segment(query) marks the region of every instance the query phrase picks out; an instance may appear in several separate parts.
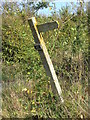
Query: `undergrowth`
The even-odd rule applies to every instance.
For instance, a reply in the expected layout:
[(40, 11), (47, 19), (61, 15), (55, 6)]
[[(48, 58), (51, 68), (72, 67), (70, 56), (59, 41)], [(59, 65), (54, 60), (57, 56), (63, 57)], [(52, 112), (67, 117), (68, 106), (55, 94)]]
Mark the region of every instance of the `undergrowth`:
[[(2, 118), (27, 118), (32, 116), (36, 116), (46, 118), (86, 118), (90, 115), (88, 111), (88, 81), (89, 77), (88, 70), (88, 45), (89, 47), (88, 40), (89, 42), (88, 36), (87, 15), (87, 11), (84, 11), (84, 7), (81, 8), (82, 14), (81, 14), (77, 6), (77, 11), (76, 16), (69, 12), (69, 7), (64, 8), (58, 13), (53, 13), (51, 17), (34, 15), (29, 11), (25, 11), (25, 9), (22, 9), (22, 13), (16, 3), (11, 5), (12, 11), (9, 9), (10, 5), (9, 3), (7, 4), (3, 4), (4, 9), (2, 15), (3, 20), (2, 23), (2, 34), (3, 32), (2, 39), (2, 79)], [(45, 33), (43, 33), (43, 37), (45, 41), (46, 45), (55, 69), (60, 85), (62, 89), (62, 95), (65, 103), (61, 103), (56, 94), (53, 94), (51, 89), (50, 78), (47, 76), (42, 64), (42, 62), (38, 53), (34, 48), (34, 40), (30, 28), (28, 24), (28, 17), (35, 16), (37, 20), (38, 24), (50, 22), (57, 19), (60, 25), (59, 29), (53, 31), (49, 31)]]

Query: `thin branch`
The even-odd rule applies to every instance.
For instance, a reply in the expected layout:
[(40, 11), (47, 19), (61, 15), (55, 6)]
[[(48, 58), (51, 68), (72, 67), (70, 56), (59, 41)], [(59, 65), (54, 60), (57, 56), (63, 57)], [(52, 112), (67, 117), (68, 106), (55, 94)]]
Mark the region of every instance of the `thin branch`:
[(70, 17), (67, 21), (63, 22), (63, 24), (61, 28), (58, 30), (61, 30), (65, 24), (71, 20), (72, 18), (76, 16), (76, 14), (74, 14), (74, 15)]

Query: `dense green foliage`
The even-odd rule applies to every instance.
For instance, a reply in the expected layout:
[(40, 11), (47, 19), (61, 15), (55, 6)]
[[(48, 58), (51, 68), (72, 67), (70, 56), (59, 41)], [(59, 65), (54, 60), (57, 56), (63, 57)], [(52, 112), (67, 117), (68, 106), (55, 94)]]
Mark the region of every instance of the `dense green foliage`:
[[(29, 117), (33, 115), (38, 115), (39, 117), (64, 118), (70, 118), (87, 117), (89, 113), (88, 112), (88, 89), (87, 91), (88, 83), (88, 32), (87, 19), (88, 21), (87, 14), (87, 9), (85, 12), (84, 8), (85, 6), (80, 4), (77, 6), (77, 10), (75, 14), (71, 14), (68, 6), (59, 11), (59, 13), (51, 13), (54, 15), (49, 17), (44, 16), (42, 17), (37, 15), (33, 15), (33, 12), (28, 9), (24, 6), (21, 11), (17, 4), (3, 4), (3, 9), (4, 7), (2, 18), (3, 16), (2, 30), (3, 34), (2, 39), (2, 50), (3, 54), (2, 56), (3, 60), (2, 67), (3, 92), (2, 93), (3, 102), (2, 107), (3, 117)], [(50, 83), (50, 78), (48, 78), (43, 67), (42, 62), (38, 53), (34, 48), (34, 42), (30, 28), (28, 24), (28, 17), (35, 16), (39, 24), (47, 22), (54, 20), (58, 20), (60, 27), (56, 30), (43, 33), (43, 37), (55, 68), (61, 86), (63, 92), (64, 104), (57, 100), (57, 96), (52, 94)], [(40, 5), (36, 7), (36, 11), (40, 7), (47, 7), (47, 4), (37, 4)], [(34, 3), (30, 4), (31, 5)]]

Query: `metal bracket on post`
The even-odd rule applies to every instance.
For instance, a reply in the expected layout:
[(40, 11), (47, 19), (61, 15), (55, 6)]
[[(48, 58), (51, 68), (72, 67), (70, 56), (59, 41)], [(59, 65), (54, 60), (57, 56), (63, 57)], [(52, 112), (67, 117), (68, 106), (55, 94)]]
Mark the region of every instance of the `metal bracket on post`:
[(41, 45), (36, 43), (34, 46), (35, 49), (39, 51), (42, 51), (42, 49)]
[(58, 23), (56, 21), (52, 22), (39, 25), (38, 26), (35, 18), (36, 17), (31, 17), (33, 18), (28, 19), (28, 22), (32, 31), (32, 32), (34, 39), (35, 43), (36, 43), (34, 47), (35, 47), (36, 51), (37, 49), (39, 53), (45, 69), (48, 76), (51, 78), (50, 81), (52, 89), (52, 90), (55, 95), (56, 92), (61, 100), (61, 102), (65, 102), (64, 101), (61, 94), (62, 94), (61, 88), (59, 84), (59, 82), (54, 69), (53, 65), (47, 50), (45, 43), (41, 34), (41, 32), (46, 32), (46, 31), (58, 28)]

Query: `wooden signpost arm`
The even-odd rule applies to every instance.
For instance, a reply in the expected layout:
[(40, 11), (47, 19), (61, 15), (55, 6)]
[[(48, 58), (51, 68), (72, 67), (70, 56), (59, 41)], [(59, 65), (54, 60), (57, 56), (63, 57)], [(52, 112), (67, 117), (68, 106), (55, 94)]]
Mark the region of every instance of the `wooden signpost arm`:
[[(61, 95), (62, 93), (61, 88), (58, 81), (54, 68), (51, 60), (49, 55), (44, 41), (42, 36), (40, 32), (44, 31), (44, 30), (41, 29), (43, 28), (45, 28), (45, 30), (46, 32), (46, 29), (50, 30), (48, 29), (49, 25), (48, 27), (49, 24), (50, 26), (50, 29), (52, 28), (53, 29), (57, 28), (58, 27), (56, 22), (52, 22), (56, 25), (52, 27), (51, 28), (52, 25), (51, 24), (53, 23), (49, 23), (48, 26), (47, 23), (45, 26), (44, 24), (42, 25), (39, 27), (37, 24), (35, 17), (32, 17), (32, 18), (28, 20), (30, 26), (34, 39), (34, 40), (36, 44), (35, 45), (35, 49), (37, 49), (39, 53), (45, 69), (48, 76), (51, 78), (50, 81), (53, 93), (56, 94), (56, 92), (59, 96), (59, 97), (63, 103), (63, 99)], [(41, 26), (42, 26), (44, 27), (41, 28)]]
[(38, 31), (41, 32), (46, 32), (50, 30), (52, 30), (58, 28), (58, 26), (57, 21), (52, 22), (50, 23), (51, 22), (39, 25), (37, 25)]

